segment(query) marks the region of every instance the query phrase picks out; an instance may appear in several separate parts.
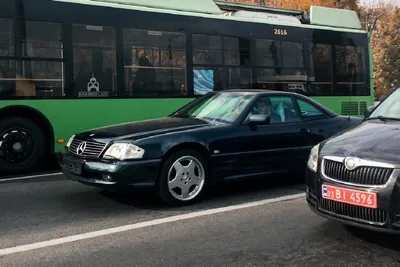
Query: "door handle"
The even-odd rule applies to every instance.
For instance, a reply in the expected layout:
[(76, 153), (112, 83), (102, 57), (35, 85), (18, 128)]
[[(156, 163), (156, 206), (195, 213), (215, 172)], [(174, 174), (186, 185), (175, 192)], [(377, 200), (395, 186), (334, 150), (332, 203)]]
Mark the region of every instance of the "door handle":
[(308, 129), (302, 128), (301, 127), (300, 132), (306, 133), (310, 133), (310, 130)]

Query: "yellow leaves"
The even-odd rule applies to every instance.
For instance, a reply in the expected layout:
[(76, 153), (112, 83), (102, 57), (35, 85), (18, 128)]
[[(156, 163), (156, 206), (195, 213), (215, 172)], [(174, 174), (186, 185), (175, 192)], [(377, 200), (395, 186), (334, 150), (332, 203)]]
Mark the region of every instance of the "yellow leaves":
[(299, 0), (295, 1), (291, 0), (276, 0), (274, 4), (278, 7), (284, 8), (297, 9), (307, 11), (309, 11), (311, 5), (316, 5), (328, 7), (333, 7), (335, 3), (331, 0)]

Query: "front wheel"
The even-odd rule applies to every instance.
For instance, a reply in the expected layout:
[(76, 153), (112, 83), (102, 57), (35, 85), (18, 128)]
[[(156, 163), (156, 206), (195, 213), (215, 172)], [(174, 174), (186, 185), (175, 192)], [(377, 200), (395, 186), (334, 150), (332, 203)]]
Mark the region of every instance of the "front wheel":
[(162, 169), (158, 184), (158, 193), (161, 199), (167, 203), (175, 206), (188, 205), (198, 201), (204, 194), (206, 183), (208, 180), (208, 167), (207, 161), (203, 158), (201, 154), (193, 150), (184, 150), (176, 152), (169, 157), (165, 162)]
[(11, 117), (0, 121), (0, 174), (6, 173), (7, 174), (12, 174), (28, 172), (33, 170), (42, 164), (46, 156), (46, 141), (44, 133), (39, 126), (30, 120), (22, 117)]

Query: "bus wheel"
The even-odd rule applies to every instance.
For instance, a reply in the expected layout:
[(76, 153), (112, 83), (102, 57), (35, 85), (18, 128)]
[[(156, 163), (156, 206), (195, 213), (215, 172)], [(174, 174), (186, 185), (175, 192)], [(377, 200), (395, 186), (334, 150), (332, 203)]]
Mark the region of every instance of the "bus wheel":
[(29, 172), (33, 170), (41, 164), (46, 157), (46, 144), (45, 135), (39, 126), (30, 120), (22, 117), (11, 117), (0, 121), (0, 173), (5, 173), (9, 174)]

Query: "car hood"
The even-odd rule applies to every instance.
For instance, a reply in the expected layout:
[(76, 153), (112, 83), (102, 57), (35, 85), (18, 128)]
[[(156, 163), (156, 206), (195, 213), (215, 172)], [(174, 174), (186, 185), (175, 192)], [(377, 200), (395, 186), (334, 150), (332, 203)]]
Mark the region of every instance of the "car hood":
[(92, 129), (83, 133), (79, 134), (79, 138), (86, 140), (107, 139), (118, 139), (141, 138), (154, 135), (172, 132), (181, 131), (198, 128), (199, 127), (210, 126), (212, 125), (208, 123), (200, 120), (195, 119), (172, 117), (166, 117), (166, 118), (146, 120), (127, 123), (118, 124), (100, 128)]
[(396, 164), (400, 164), (400, 122), (375, 122), (369, 121), (361, 123), (362, 124), (332, 138), (327, 140), (321, 149), (320, 156), (341, 156), (343, 157), (350, 156)]

